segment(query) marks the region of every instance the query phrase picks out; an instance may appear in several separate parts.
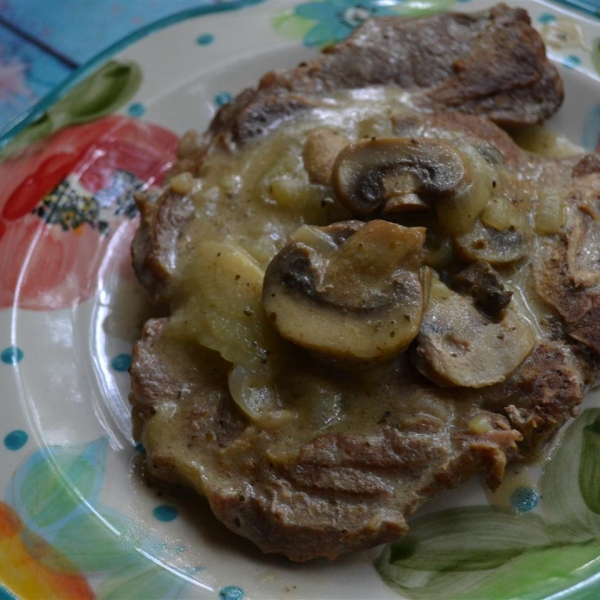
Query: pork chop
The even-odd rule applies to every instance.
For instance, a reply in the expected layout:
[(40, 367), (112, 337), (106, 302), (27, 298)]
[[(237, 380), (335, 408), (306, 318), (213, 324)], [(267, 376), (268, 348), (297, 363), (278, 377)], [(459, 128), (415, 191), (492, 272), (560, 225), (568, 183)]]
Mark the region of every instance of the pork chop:
[[(218, 519), (268, 552), (281, 553), (296, 561), (328, 557), (397, 539), (408, 530), (406, 520), (422, 503), (483, 470), (492, 489), (500, 483), (506, 463), (535, 455), (567, 419), (577, 414), (584, 394), (597, 380), (600, 353), (599, 264), (594, 250), (600, 230), (600, 164), (595, 155), (550, 158), (523, 152), (498, 125), (538, 123), (556, 110), (563, 96), (560, 81), (524, 11), (501, 5), (485, 13), (443, 15), (411, 21), (398, 18), (374, 19), (308, 66), (265, 76), (257, 90), (247, 90), (218, 113), (206, 135), (184, 137), (171, 185), (162, 194), (139, 197), (142, 223), (133, 245), (135, 271), (153, 298), (170, 306), (171, 317), (149, 321), (134, 350), (131, 370), (134, 437), (145, 445), (150, 473), (161, 480), (190, 487), (206, 497)], [(489, 77), (492, 60), (502, 67), (502, 77)]]

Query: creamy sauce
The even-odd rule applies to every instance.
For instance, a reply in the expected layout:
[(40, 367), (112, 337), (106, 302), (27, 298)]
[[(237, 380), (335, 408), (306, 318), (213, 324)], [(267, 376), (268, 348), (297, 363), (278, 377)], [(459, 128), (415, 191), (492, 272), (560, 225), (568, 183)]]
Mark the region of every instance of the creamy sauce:
[[(299, 348), (277, 336), (262, 308), (262, 279), (270, 260), (281, 250), (295, 230), (305, 224), (322, 226), (352, 217), (335, 199), (330, 186), (310, 182), (301, 157), (307, 133), (318, 127), (331, 127), (351, 141), (363, 138), (394, 136), (392, 116), (410, 113), (409, 98), (387, 88), (370, 88), (326, 99), (321, 107), (293, 119), (256, 143), (228, 152), (214, 152), (205, 158), (200, 179), (190, 182), (178, 181), (188, 187), (196, 215), (185, 231), (186, 251), (180, 253), (170, 295), (173, 314), (167, 334), (187, 344), (196, 344), (217, 352), (233, 366), (229, 373), (229, 388), (239, 407), (253, 420), (268, 431), (274, 428), (283, 432), (270, 447), (273, 454), (283, 456), (324, 431), (372, 432), (381, 421), (402, 429), (422, 428), (427, 435), (447, 436), (450, 422), (466, 424), (477, 412), (478, 390), (465, 389), (459, 396), (433, 385), (427, 386), (405, 355), (378, 367), (361, 372), (349, 373), (326, 368)], [(526, 260), (515, 265), (500, 266), (507, 288), (515, 292), (512, 306), (525, 318), (538, 338), (544, 336), (547, 310), (530, 293), (532, 275)], [(536, 210), (540, 203), (539, 190), (532, 189), (519, 200), (509, 193), (506, 207), (493, 217), (510, 220), (515, 213), (529, 244), (539, 244), (534, 234)], [(546, 156), (568, 156), (577, 150), (564, 139), (538, 127), (514, 136), (522, 147)], [(500, 175), (491, 196), (500, 197), (503, 192)], [(493, 387), (487, 389), (488, 398), (499, 392)], [(515, 173), (508, 178), (517, 182), (522, 175)], [(453, 273), (453, 258), (447, 277)]]
[(558, 158), (571, 156), (582, 153), (582, 148), (573, 144), (566, 137), (561, 135), (544, 126), (533, 126), (524, 128), (511, 132), (512, 137), (517, 144), (524, 150), (541, 155), (541, 156)]

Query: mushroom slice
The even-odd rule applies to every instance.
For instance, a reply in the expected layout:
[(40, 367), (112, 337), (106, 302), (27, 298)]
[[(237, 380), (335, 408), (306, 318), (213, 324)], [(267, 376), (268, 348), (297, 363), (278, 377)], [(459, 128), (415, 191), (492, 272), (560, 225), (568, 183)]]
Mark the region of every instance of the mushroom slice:
[(357, 216), (364, 217), (379, 211), (387, 217), (396, 213), (434, 207), (440, 222), (449, 233), (458, 234), (467, 232), (488, 202), (491, 188), (490, 166), (474, 148), (462, 146), (460, 150), (448, 142), (440, 140), (404, 138), (383, 138), (353, 142), (340, 152), (333, 167), (332, 184), (335, 192), (340, 201)]
[(471, 230), (463, 235), (454, 237), (454, 247), (457, 254), (462, 258), (470, 262), (484, 261), (494, 266), (510, 264), (527, 256), (529, 246), (526, 234), (512, 227), (502, 230), (487, 226), (478, 218)]
[(511, 309), (505, 311), (504, 317), (497, 323), (491, 322), (476, 309), (470, 298), (456, 294), (434, 276), (431, 286), (429, 303), (417, 339), (417, 346), (412, 358), (417, 369), (432, 381), (443, 387), (460, 387), (479, 388), (503, 381), (512, 371), (518, 367), (531, 351), (535, 343), (535, 334), (530, 324)]
[(408, 228), (381, 220), (375, 220), (365, 224), (357, 221), (343, 222), (323, 228), (304, 226), (293, 235), (293, 241), (275, 256), (267, 268), (263, 288), (263, 304), (268, 317), (283, 337), (343, 368), (360, 368), (392, 357), (405, 350), (418, 333), (426, 301), (426, 277), (421, 270), (421, 252), (426, 232), (421, 228)]

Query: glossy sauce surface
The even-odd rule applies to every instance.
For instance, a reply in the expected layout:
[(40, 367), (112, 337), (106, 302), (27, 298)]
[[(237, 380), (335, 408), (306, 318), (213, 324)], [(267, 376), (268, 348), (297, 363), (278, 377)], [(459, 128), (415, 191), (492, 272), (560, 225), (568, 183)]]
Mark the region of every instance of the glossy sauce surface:
[[(367, 433), (384, 420), (403, 430), (417, 421), (431, 433), (446, 435), (452, 421), (468, 422), (477, 417), (476, 407), (484, 398), (478, 389), (462, 389), (460, 395), (429, 382), (413, 367), (408, 352), (370, 369), (353, 372), (331, 368), (277, 334), (262, 306), (262, 285), (265, 271), (272, 258), (289, 242), (291, 234), (304, 224), (321, 226), (353, 218), (346, 208), (339, 203), (329, 185), (311, 182), (302, 157), (308, 133), (317, 128), (330, 127), (349, 141), (394, 136), (395, 119), (411, 116), (410, 98), (388, 88), (370, 88), (324, 100), (322, 106), (279, 126), (274, 132), (249, 146), (209, 154), (204, 160), (200, 178), (184, 182), (182, 190), (193, 200), (194, 216), (183, 233), (183, 243), (168, 296), (174, 311), (166, 333), (179, 344), (182, 362), (188, 362), (190, 343), (202, 355), (203, 347), (216, 352), (231, 365), (228, 374), (229, 392), (248, 418), (266, 431), (278, 431), (271, 444), (272, 454), (292, 452), (320, 432), (347, 431)], [(493, 163), (494, 187), (481, 217), (486, 227), (521, 230), (529, 248), (541, 242), (536, 234), (536, 214), (546, 191), (533, 187), (518, 169), (507, 170)], [(511, 307), (529, 326), (537, 339), (545, 333), (548, 310), (531, 291), (531, 268), (526, 258), (497, 265), (506, 288), (513, 292)], [(423, 261), (438, 271), (445, 282), (466, 263), (456, 253), (457, 244), (429, 214), (419, 223), (407, 218), (405, 223), (428, 226), (428, 248)], [(516, 135), (519, 146), (543, 156), (567, 156), (578, 151), (565, 140), (539, 127)], [(484, 388), (487, 399), (502, 392), (498, 386)], [(459, 139), (450, 132), (446, 138)]]

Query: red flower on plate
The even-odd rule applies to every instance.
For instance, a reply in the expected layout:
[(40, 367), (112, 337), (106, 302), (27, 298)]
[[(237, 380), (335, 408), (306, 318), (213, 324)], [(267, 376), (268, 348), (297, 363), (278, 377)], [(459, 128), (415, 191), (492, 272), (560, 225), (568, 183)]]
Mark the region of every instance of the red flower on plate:
[(118, 248), (123, 263), (129, 263), (128, 252), (123, 253), (135, 229), (133, 193), (154, 184), (160, 184), (167, 170), (172, 166), (178, 139), (175, 134), (159, 126), (123, 116), (111, 115), (83, 125), (65, 128), (33, 144), (0, 164), (0, 308), (16, 304), (20, 307), (36, 310), (58, 309), (76, 304), (88, 298), (96, 289), (98, 271), (103, 261)]

